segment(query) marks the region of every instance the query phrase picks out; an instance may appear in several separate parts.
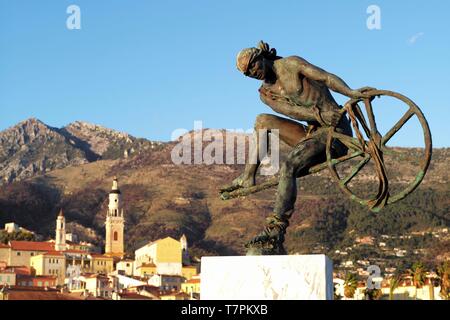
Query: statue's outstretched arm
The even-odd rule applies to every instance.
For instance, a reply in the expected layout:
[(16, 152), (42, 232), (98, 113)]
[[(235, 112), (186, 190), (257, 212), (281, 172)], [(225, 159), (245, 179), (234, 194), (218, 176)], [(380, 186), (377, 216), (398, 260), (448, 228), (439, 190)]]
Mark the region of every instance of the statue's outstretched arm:
[(322, 82), (329, 88), (334, 91), (347, 96), (351, 98), (360, 98), (363, 96), (360, 91), (351, 89), (341, 78), (318, 67), (299, 57), (289, 57), (289, 64), (294, 64), (303, 75), (308, 78), (313, 80)]

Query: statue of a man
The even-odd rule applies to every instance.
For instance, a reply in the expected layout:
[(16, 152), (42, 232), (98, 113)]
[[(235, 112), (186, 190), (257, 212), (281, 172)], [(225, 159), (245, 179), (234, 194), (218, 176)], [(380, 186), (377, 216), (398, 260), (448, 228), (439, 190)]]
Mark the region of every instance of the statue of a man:
[[(310, 167), (326, 161), (326, 148), (327, 128), (331, 126), (336, 127), (339, 132), (352, 136), (351, 124), (346, 117), (340, 117), (339, 111), (342, 107), (334, 99), (329, 89), (352, 98), (366, 98), (365, 91), (372, 89), (367, 87), (357, 90), (353, 90), (341, 79), (335, 75), (327, 72), (298, 56), (292, 56), (284, 58), (277, 56), (275, 48), (270, 49), (268, 45), (261, 41), (257, 48), (248, 48), (241, 51), (237, 57), (237, 68), (245, 75), (263, 81), (259, 90), (261, 100), (275, 111), (291, 119), (268, 114), (262, 114), (257, 116), (254, 130), (265, 129), (270, 133), (271, 129), (279, 129), (279, 138), (293, 148), (280, 169), (278, 191), (273, 214), (267, 218), (264, 230), (246, 245), (248, 249), (248, 254), (286, 254), (283, 245), (285, 232), (289, 224), (289, 219), (292, 215), (297, 194), (297, 187), (296, 178), (306, 175)], [(228, 191), (255, 185), (255, 176), (261, 159), (258, 159), (257, 164), (247, 164), (243, 173), (232, 182), (231, 186), (224, 189)], [(337, 156), (345, 155), (347, 150), (344, 146), (335, 144), (333, 150)], [(307, 121), (307, 127), (296, 121)]]

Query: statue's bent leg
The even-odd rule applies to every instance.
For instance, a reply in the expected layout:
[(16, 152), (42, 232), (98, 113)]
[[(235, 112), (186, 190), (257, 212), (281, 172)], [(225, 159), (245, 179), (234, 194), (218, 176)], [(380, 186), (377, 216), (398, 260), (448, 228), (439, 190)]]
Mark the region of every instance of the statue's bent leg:
[(298, 144), (290, 153), (286, 161), (280, 169), (280, 175), (277, 196), (273, 214), (267, 218), (265, 230), (246, 245), (249, 250), (248, 254), (286, 254), (283, 245), (285, 232), (289, 224), (289, 219), (293, 212), (297, 194), (297, 183), (296, 178), (305, 174), (310, 167), (323, 162), (326, 160), (325, 150), (326, 146), (323, 139), (316, 137), (305, 140)]
[(243, 187), (247, 187), (254, 186), (256, 182), (256, 174), (261, 161), (266, 155), (267, 150), (261, 149), (261, 153), (259, 147), (261, 143), (267, 144), (268, 135), (264, 136), (265, 141), (259, 141), (259, 130), (267, 130), (267, 133), (274, 129), (279, 130), (279, 136), (280, 140), (293, 147), (306, 136), (306, 128), (301, 124), (292, 120), (269, 114), (259, 114), (256, 119), (254, 128), (256, 133), (257, 141), (254, 142), (257, 147), (252, 149), (253, 154), (249, 154), (249, 159), (256, 159), (256, 163), (252, 163), (248, 161), (242, 174), (232, 181), (232, 185), (221, 190), (231, 191)]

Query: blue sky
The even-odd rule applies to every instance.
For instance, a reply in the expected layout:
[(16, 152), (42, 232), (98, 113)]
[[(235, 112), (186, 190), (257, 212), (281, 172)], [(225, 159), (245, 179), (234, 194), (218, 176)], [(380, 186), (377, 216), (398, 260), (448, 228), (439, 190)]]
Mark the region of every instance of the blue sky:
[[(0, 131), (28, 117), (36, 117), (50, 125), (59, 127), (77, 120), (87, 121), (155, 140), (170, 140), (172, 131), (178, 128), (192, 129), (194, 120), (202, 120), (206, 128), (250, 129), (257, 114), (271, 111), (258, 98), (259, 82), (245, 77), (235, 69), (236, 53), (243, 48), (253, 46), (261, 39), (275, 47), (281, 56), (298, 55), (330, 72), (337, 74), (355, 89), (366, 85), (400, 92), (414, 100), (422, 109), (430, 123), (435, 147), (450, 146), (448, 123), (450, 103), (447, 97), (450, 83), (450, 51), (449, 30), (450, 2), (438, 0), (420, 1), (256, 1), (208, 1), (98, 0), (46, 1), (0, 0)], [(378, 119), (381, 128), (387, 128), (402, 115), (401, 106), (391, 101), (385, 104)], [(394, 143), (405, 146), (423, 146), (420, 129), (411, 123)], [(67, 8), (72, 3), (81, 8), (81, 30), (66, 29)], [(373, 3), (381, 8), (381, 30), (368, 30), (366, 8)], [(339, 102), (344, 103), (346, 98), (336, 95)]]

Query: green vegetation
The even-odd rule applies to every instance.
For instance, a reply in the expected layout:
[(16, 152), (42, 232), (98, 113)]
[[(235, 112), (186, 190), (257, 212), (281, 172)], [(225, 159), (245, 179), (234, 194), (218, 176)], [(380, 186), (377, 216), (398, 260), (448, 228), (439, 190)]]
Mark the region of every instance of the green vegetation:
[(353, 298), (357, 288), (358, 282), (358, 281), (355, 275), (351, 273), (347, 273), (344, 284), (344, 296), (347, 298)]
[(439, 284), (441, 288), (440, 293), (441, 298), (445, 300), (450, 300), (450, 261), (446, 261), (439, 265), (437, 269), (437, 273), (439, 277)]
[(0, 243), (2, 243), (6, 244), (10, 241), (14, 240), (27, 241), (33, 241), (36, 239), (35, 238), (34, 234), (28, 232), (16, 231), (15, 231), (11, 233), (6, 232), (6, 230), (0, 230)]
[(389, 294), (389, 300), (394, 300), (394, 292), (398, 287), (399, 286), (401, 281), (401, 277), (398, 275), (393, 275), (389, 280), (389, 289), (390, 287)]

